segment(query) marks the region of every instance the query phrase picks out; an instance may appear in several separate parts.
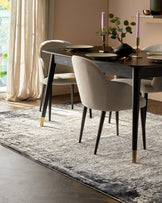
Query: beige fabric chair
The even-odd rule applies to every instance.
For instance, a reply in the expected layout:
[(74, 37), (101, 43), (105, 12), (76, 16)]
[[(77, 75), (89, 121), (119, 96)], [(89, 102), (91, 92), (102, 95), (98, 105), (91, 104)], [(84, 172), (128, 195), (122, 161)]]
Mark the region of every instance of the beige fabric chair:
[[(147, 94), (146, 96), (147, 98), (148, 93), (150, 93), (161, 92), (162, 90), (162, 77), (155, 77), (151, 80), (142, 80), (141, 83), (141, 92)], [(162, 44), (152, 44), (154, 45), (149, 45), (144, 48), (143, 50), (150, 52), (161, 52), (162, 54)]]
[[(65, 41), (59, 40), (48, 40), (41, 43), (39, 49), (39, 54), (38, 58), (39, 62), (39, 67), (40, 81), (43, 86), (42, 91), (42, 93), (40, 105), (40, 112), (41, 110), (42, 104), (44, 96), (46, 85), (47, 85), (49, 64), (50, 62), (50, 55), (46, 53), (42, 52), (42, 50), (50, 51), (54, 51), (58, 49), (62, 49), (66, 47), (68, 45), (70, 45), (70, 43)], [(57, 64), (56, 66), (55, 73), (52, 85), (70, 85), (71, 89), (71, 107), (73, 110), (73, 100), (74, 88), (74, 84), (76, 84), (75, 76), (73, 72), (73, 67), (66, 66)], [(51, 120), (51, 108), (52, 92), (52, 88), (50, 92), (49, 107), (49, 120)]]
[[(151, 79), (142, 79), (141, 82), (141, 91), (142, 93), (146, 93), (149, 94), (147, 93), (161, 92), (162, 90), (162, 77), (155, 77), (150, 80)], [(154, 44), (152, 45), (146, 46), (146, 47), (142, 49), (149, 52), (161, 52), (162, 54), (162, 44)], [(118, 81), (125, 82), (131, 85), (132, 85), (132, 81), (131, 79), (123, 78), (115, 78), (114, 81)]]
[[(146, 99), (146, 106), (144, 110), (145, 110), (145, 123), (146, 121), (147, 104), (148, 100), (148, 93), (162, 92), (162, 77), (155, 77), (151, 79), (142, 79), (141, 82), (141, 87), (140, 92), (144, 94), (144, 98)], [(161, 52), (162, 54), (162, 44), (152, 44), (154, 45), (149, 45), (144, 48), (143, 50), (150, 52)], [(132, 85), (132, 79), (124, 78), (116, 78), (112, 80), (118, 82), (126, 83), (130, 85)], [(144, 149), (146, 149), (146, 138), (144, 138)], [(111, 113), (110, 112), (109, 121), (110, 122), (111, 117)]]
[[(77, 83), (79, 92), (80, 94), (81, 101), (84, 107), (83, 109), (83, 113), (81, 126), (79, 142), (81, 142), (87, 109), (88, 108), (96, 110), (102, 111), (101, 116), (98, 132), (96, 143), (95, 147), (94, 154), (96, 154), (104, 121), (106, 111), (117, 111), (131, 109), (132, 107), (132, 88), (129, 84), (115, 82), (107, 80), (104, 74), (94, 62), (85, 58), (77, 56), (73, 56), (72, 58), (72, 62)], [(140, 107), (145, 107), (146, 101), (145, 103), (145, 99), (141, 97), (140, 102)]]

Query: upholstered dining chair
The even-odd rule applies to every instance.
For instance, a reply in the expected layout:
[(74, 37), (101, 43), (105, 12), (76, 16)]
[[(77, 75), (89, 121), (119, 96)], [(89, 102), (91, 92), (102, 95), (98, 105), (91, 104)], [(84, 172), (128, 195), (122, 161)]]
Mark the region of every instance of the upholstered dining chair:
[[(87, 108), (98, 110), (102, 112), (101, 115), (96, 142), (94, 153), (95, 155), (97, 152), (97, 150), (100, 138), (105, 117), (106, 111), (118, 111), (130, 109), (132, 108), (132, 88), (129, 84), (121, 83), (110, 81), (106, 78), (104, 74), (95, 63), (91, 60), (87, 59), (83, 57), (76, 56), (72, 56), (72, 62), (75, 75), (80, 96), (83, 107), (84, 105), (81, 126), (80, 133), (79, 142), (81, 142), (85, 121), (87, 110)], [(144, 108), (146, 103), (144, 98), (140, 97), (140, 108)]]
[[(142, 79), (141, 82), (141, 86), (140, 90), (144, 95), (145, 100), (146, 98), (146, 104), (145, 108), (141, 109), (145, 113), (141, 114), (141, 118), (144, 114), (145, 123), (146, 121), (147, 106), (148, 100), (148, 95), (149, 93), (162, 92), (162, 77), (154, 77), (150, 79)], [(142, 49), (145, 51), (152, 52), (152, 54), (157, 54), (157, 56), (160, 51), (162, 55), (162, 44), (152, 44), (154, 45), (149, 45)], [(126, 83), (130, 85), (132, 85), (132, 79), (124, 78), (120, 78), (117, 77), (111, 81), (114, 81), (119, 82)], [(145, 148), (146, 150), (146, 137), (143, 137), (144, 150)], [(109, 123), (111, 119), (111, 113), (110, 111), (109, 118)], [(144, 131), (144, 128), (143, 129)]]
[[(71, 44), (71, 43), (65, 41), (59, 40), (48, 40), (41, 43), (39, 49), (39, 54), (38, 58), (39, 64), (39, 74), (40, 82), (43, 86), (42, 88), (42, 92), (40, 106), (40, 111), (41, 111), (43, 99), (44, 99), (45, 88), (46, 88), (48, 77), (48, 71), (50, 60), (50, 55), (46, 53), (42, 52), (43, 50), (48, 51), (54, 51), (57, 49), (62, 49)], [(57, 64), (55, 70), (55, 74), (53, 80), (52, 86), (59, 85), (70, 85), (71, 93), (71, 107), (73, 110), (73, 100), (74, 88), (74, 84), (76, 84), (75, 76), (73, 72), (73, 67), (66, 66)], [(49, 120), (51, 120), (51, 109), (52, 93), (52, 89), (51, 87), (49, 102)]]

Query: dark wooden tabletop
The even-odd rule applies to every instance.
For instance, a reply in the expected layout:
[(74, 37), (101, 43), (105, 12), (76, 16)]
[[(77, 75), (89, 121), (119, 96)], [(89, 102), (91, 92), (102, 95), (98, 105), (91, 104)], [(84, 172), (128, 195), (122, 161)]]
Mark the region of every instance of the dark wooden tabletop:
[[(94, 60), (96, 64), (97, 64), (101, 67), (102, 71), (108, 73), (112, 74), (116, 74), (118, 71), (121, 76), (131, 77), (132, 71), (132, 69), (138, 68), (141, 76), (141, 78), (155, 77), (162, 76), (162, 63), (156, 63), (148, 59), (147, 58), (147, 52), (145, 51), (139, 51), (139, 56), (141, 56), (141, 58), (136, 58), (132, 57), (133, 54), (129, 56), (129, 59), (125, 61), (118, 57), (118, 58), (114, 60), (110, 60), (109, 58), (104, 58), (100, 59), (92, 58), (86, 56), (87, 53), (98, 53), (101, 48), (102, 47), (96, 46), (94, 48), (82, 50), (77, 50), (61, 49), (57, 49), (54, 51), (43, 51), (49, 54), (54, 54), (55, 56), (55, 63), (67, 65), (72, 65), (71, 58), (74, 55), (85, 57)], [(113, 52), (112, 48), (108, 47), (106, 47), (106, 51), (110, 53), (114, 53)], [(107, 68), (109, 65), (109, 69)], [(136, 54), (135, 52), (134, 55)], [(107, 62), (109, 63), (104, 63)]]
[[(162, 68), (162, 63), (156, 63), (152, 61), (147, 59), (147, 52), (145, 51), (139, 51), (139, 56), (141, 56), (141, 58), (136, 58), (130, 57), (133, 55), (135, 55), (135, 53), (131, 54), (129, 58), (127, 61), (121, 60), (120, 60), (119, 56), (117, 60), (110, 60), (110, 59), (105, 57), (105, 58), (99, 60), (101, 60), (108, 61), (120, 64), (123, 64), (135, 67), (135, 66), (139, 67), (138, 66), (142, 67), (147, 66), (147, 67), (151, 66), (161, 66)], [(79, 50), (61, 49), (56, 49), (53, 53), (71, 57), (73, 55), (78, 55), (83, 57), (90, 58), (85, 55), (88, 53), (98, 53), (102, 48), (99, 46), (95, 46), (94, 48), (88, 49)], [(113, 53), (113, 49), (110, 47), (106, 47), (106, 51), (109, 53)], [(52, 52), (48, 51), (44, 51), (50, 53)]]

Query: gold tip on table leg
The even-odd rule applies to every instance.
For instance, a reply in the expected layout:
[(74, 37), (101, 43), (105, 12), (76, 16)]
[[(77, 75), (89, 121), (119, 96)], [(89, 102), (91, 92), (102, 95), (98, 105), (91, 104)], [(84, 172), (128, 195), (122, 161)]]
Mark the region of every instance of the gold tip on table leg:
[(42, 117), (41, 120), (40, 126), (43, 126), (45, 118), (46, 117)]
[(137, 154), (137, 150), (132, 150), (132, 163), (136, 163)]

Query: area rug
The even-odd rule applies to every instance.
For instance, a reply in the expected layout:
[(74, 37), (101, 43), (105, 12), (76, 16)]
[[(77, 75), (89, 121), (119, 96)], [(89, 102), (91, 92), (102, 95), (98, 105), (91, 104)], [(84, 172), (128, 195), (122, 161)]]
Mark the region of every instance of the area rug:
[(113, 116), (112, 123), (108, 125), (108, 120), (106, 117), (97, 155), (93, 155), (99, 121), (100, 112), (94, 111), (92, 120), (87, 116), (82, 143), (78, 143), (79, 132), (82, 112), (82, 104), (75, 104), (74, 110), (71, 110), (69, 104), (64, 104), (60, 105), (56, 105), (52, 107), (52, 121), (48, 122), (48, 116), (46, 116), (44, 127), (40, 127), (40, 122), (41, 114), (37, 108), (34, 108), (0, 113), (0, 143), (5, 146), (9, 147), (36, 161), (40, 162), (46, 166), (59, 171), (75, 179), (123, 201), (123, 202), (154, 203), (158, 203), (162, 202), (162, 116), (152, 114), (148, 113), (146, 129), (147, 137), (147, 150), (143, 150), (141, 132), (141, 128), (139, 125), (138, 148), (137, 164), (131, 164), (131, 117), (132, 119), (131, 111), (126, 111), (120, 112), (120, 121), (119, 136), (116, 135), (115, 120)]

